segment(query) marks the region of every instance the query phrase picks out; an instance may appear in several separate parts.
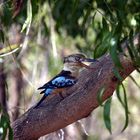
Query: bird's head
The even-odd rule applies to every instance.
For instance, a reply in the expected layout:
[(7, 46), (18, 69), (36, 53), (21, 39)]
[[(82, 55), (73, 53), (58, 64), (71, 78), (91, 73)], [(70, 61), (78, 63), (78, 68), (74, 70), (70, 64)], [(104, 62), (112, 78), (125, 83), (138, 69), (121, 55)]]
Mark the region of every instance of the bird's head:
[(66, 57), (64, 57), (64, 62), (63, 60), (64, 64), (64, 70), (73, 71), (79, 71), (80, 69), (86, 67), (84, 68), (90, 69), (92, 68), (84, 63), (87, 62), (94, 62), (97, 60), (88, 58), (84, 55), (82, 54), (73, 54), (71, 55), (70, 55)]

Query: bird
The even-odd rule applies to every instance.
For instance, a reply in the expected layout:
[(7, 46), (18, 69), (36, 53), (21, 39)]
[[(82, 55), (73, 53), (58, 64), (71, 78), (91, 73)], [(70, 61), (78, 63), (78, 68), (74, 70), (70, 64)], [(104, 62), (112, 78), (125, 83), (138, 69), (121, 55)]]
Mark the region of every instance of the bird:
[(61, 93), (66, 89), (76, 84), (78, 80), (78, 78), (80, 71), (84, 68), (91, 69), (91, 67), (83, 63), (86, 62), (94, 62), (98, 60), (94, 59), (88, 58), (83, 54), (79, 53), (76, 54), (72, 54), (65, 57), (64, 56), (63, 63), (64, 65), (62, 71), (49, 81), (42, 86), (37, 89), (39, 90), (43, 90), (39, 93), (41, 94), (45, 93), (44, 94), (42, 98), (40, 100), (35, 106), (34, 108), (38, 108), (43, 101), (44, 99), (45, 101), (46, 97), (50, 95), (51, 94), (55, 94), (59, 93), (62, 98), (63, 98), (62, 94)]

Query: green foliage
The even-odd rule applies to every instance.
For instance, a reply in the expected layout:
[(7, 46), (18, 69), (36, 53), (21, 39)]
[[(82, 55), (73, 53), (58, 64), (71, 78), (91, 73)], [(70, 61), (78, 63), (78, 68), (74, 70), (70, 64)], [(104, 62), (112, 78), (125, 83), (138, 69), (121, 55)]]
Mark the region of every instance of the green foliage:
[[(125, 115), (125, 121), (124, 128), (123, 126), (122, 132), (127, 128), (129, 121), (129, 113), (127, 99), (127, 94), (125, 88), (123, 84), (121, 84), (119, 88), (119, 85), (116, 90), (117, 97), (124, 109)], [(122, 96), (120, 92), (120, 88), (121, 86), (123, 93), (122, 91), (123, 95)]]
[(110, 54), (114, 63), (118, 68), (122, 68), (122, 66), (117, 53), (117, 45), (113, 45), (115, 46), (111, 46), (110, 49)]
[(12, 11), (11, 7), (12, 3), (11, 1), (6, 1), (3, 3), (1, 3), (0, 8), (0, 14), (1, 18), (0, 19), (0, 23), (3, 23), (5, 27), (11, 26), (10, 25), (12, 21)]
[(120, 74), (118, 68), (114, 68), (113, 70), (114, 76), (120, 81), (118, 82), (122, 82), (123, 79)]
[(0, 30), (0, 42), (4, 43), (5, 39), (3, 30), (1, 28)]
[(100, 106), (103, 106), (103, 100), (102, 99), (105, 89), (103, 86), (102, 89), (101, 87), (97, 94), (98, 95), (97, 98), (98, 102)]
[(4, 113), (2, 113), (0, 121), (0, 131), (1, 139), (4, 140), (5, 140), (7, 136), (8, 140), (13, 140), (13, 133), (12, 128), (11, 128), (8, 114)]
[(127, 100), (127, 96), (125, 88), (123, 84), (121, 84), (122, 88), (123, 88), (124, 98), (124, 102), (125, 116), (125, 124), (122, 130), (122, 132), (127, 128), (129, 121), (129, 115), (128, 117), (129, 113)]
[(31, 2), (32, 1), (28, 0), (27, 5), (27, 19), (26, 19), (24, 24), (23, 24), (21, 32), (22, 32), (26, 29), (24, 28), (27, 28), (27, 32), (30, 32), (28, 31), (29, 29), (31, 24), (32, 18), (32, 7)]
[(140, 67), (140, 51), (139, 46), (137, 49), (135, 46), (133, 42), (133, 30), (131, 30), (129, 37), (129, 42), (130, 42), (128, 46), (128, 50), (131, 57), (135, 66), (138, 68)]
[[(54, 18), (57, 22), (56, 23), (56, 30), (61, 34), (60, 29), (63, 28), (67, 31), (68, 34), (74, 37), (75, 37), (79, 34), (83, 36), (85, 35), (87, 31), (84, 26), (88, 18), (89, 17), (92, 10), (93, 9), (92, 6), (93, 1), (91, 0), (84, 1), (76, 0), (71, 0), (67, 1), (67, 0), (56, 1), (52, 0), (51, 2), (50, 0), (50, 4), (52, 8), (52, 13)], [(78, 23), (81, 17), (83, 17), (83, 20), (81, 24)], [(84, 12), (85, 10), (85, 14)], [(66, 12), (63, 12), (64, 11)]]
[(130, 77), (129, 75), (130, 79), (134, 82), (132, 83), (136, 83), (135, 84), (140, 90), (140, 86), (134, 78), (130, 75)]
[(106, 102), (104, 106), (104, 111), (103, 112), (105, 125), (109, 132), (112, 133), (111, 126), (111, 120), (110, 116), (111, 102), (112, 98), (109, 98)]

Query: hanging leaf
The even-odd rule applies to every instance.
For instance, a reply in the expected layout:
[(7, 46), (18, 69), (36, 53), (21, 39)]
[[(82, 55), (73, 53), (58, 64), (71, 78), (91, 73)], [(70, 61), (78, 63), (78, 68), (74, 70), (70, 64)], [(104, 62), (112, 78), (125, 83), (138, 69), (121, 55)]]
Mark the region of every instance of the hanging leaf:
[(2, 137), (3, 140), (6, 138), (7, 132), (7, 120), (6, 116), (2, 114), (0, 121), (0, 126), (3, 130)]
[(103, 105), (102, 102), (103, 104), (102, 96), (103, 98), (103, 94), (105, 90), (105, 88), (103, 87), (101, 88), (100, 88), (97, 94), (97, 100), (100, 106), (104, 106)]
[(130, 55), (130, 56), (135, 63), (135, 58), (137, 55), (137, 53), (134, 46), (133, 41), (133, 30), (131, 30), (129, 34), (129, 40), (128, 51)]
[(113, 68), (113, 72), (115, 76), (120, 82), (124, 80), (123, 79), (120, 74), (117, 68)]
[(110, 114), (111, 102), (112, 98), (109, 98), (106, 102), (104, 106), (104, 111), (103, 112), (105, 125), (109, 132), (112, 133), (111, 126), (111, 121)]
[(121, 94), (120, 91), (120, 86), (118, 85), (116, 89), (116, 91), (117, 97), (122, 106), (125, 107), (125, 105), (122, 98), (120, 94)]
[(99, 44), (101, 45), (96, 46), (95, 50), (94, 51), (94, 57), (97, 58), (98, 58), (106, 53), (108, 48), (107, 45)]
[[(86, 12), (85, 16), (82, 18), (84, 18), (82, 23), (82, 27), (84, 27), (87, 21), (88, 17), (89, 17), (92, 10), (92, 7), (90, 5)], [(96, 16), (96, 13), (95, 14)]]
[[(30, 26), (32, 19), (32, 9), (31, 0), (28, 0), (27, 3), (27, 18), (24, 23), (22, 27), (21, 33), (22, 32), (27, 28), (28, 29), (30, 28)], [(28, 31), (28, 30), (27, 30), (26, 35)]]
[(127, 101), (127, 96), (125, 88), (123, 84), (121, 84), (122, 88), (123, 88), (124, 98), (124, 103), (125, 107), (124, 105), (125, 113), (125, 123), (123, 128), (121, 132), (122, 132), (127, 128), (129, 121), (129, 113)]
[(132, 60), (135, 61), (134, 54), (131, 47), (129, 46), (131, 45), (127, 45), (128, 52)]
[(78, 0), (74, 0), (73, 3), (73, 9), (72, 7), (73, 12), (72, 10), (72, 15), (75, 15), (73, 14), (77, 11), (76, 10), (78, 7), (80, 1)]
[(13, 140), (13, 133), (12, 129), (10, 125), (10, 122), (8, 114), (3, 114), (1, 115), (0, 124), (0, 128), (4, 129), (3, 130), (2, 136), (2, 140), (5, 140), (6, 137), (8, 132), (8, 134), (9, 140)]
[(111, 45), (110, 48), (110, 54), (113, 61), (115, 65), (116, 66), (121, 69), (123, 68), (121, 64), (120, 60), (118, 56), (117, 49), (117, 45), (115, 44), (116, 45)]
[(103, 29), (105, 32), (109, 32), (109, 27), (104, 17), (102, 20)]
[(121, 98), (120, 91), (119, 86), (118, 86), (116, 91), (117, 95), (118, 98), (120, 102), (124, 109), (125, 115), (125, 123), (123, 128), (121, 132), (122, 132), (127, 128), (129, 121), (129, 115), (128, 117), (129, 113), (127, 102), (127, 96), (125, 88), (123, 84), (121, 84), (121, 86), (123, 90), (123, 95)]
[[(133, 61), (135, 66), (138, 67), (140, 67), (140, 53), (139, 49), (137, 49), (133, 42), (133, 30), (131, 30), (129, 35), (129, 39), (130, 45), (128, 48), (129, 53)], [(132, 55), (133, 53), (133, 57)]]
[(131, 76), (129, 76), (131, 80), (135, 83), (135, 84), (140, 90), (140, 86), (134, 78), (130, 75)]
[(97, 13), (96, 10), (94, 14), (92, 17), (92, 26), (94, 23), (95, 17)]
[(2, 41), (3, 44), (5, 40), (4, 33), (1, 28), (0, 31), (0, 43)]
[(94, 55), (96, 59), (97, 58), (100, 57), (106, 53), (110, 45), (110, 40), (111, 36), (112, 36), (110, 32), (106, 32), (102, 31), (104, 33), (102, 33), (97, 37), (100, 37), (102, 41), (98, 43), (94, 51)]
[(8, 136), (9, 140), (13, 140), (13, 131), (10, 125), (9, 126), (9, 132)]
[(21, 47), (21, 46), (16, 45), (18, 44), (12, 44), (14, 45), (7, 46), (1, 49), (0, 50), (0, 57), (2, 57), (10, 55), (13, 53), (17, 52)]

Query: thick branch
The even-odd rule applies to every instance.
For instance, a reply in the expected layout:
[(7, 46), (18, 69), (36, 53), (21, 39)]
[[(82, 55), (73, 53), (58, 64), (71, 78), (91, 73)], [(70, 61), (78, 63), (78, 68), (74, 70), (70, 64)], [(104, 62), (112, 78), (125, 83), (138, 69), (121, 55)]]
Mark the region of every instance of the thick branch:
[[(103, 96), (103, 100), (105, 100), (111, 96), (116, 88), (118, 81), (115, 77), (113, 73), (114, 64), (113, 64), (112, 60), (109, 55), (107, 55), (102, 57), (99, 61), (100, 62), (95, 63), (92, 65), (94, 69), (90, 70), (84, 70), (81, 74), (78, 83), (68, 90), (67, 90), (65, 94), (70, 96), (68, 96), (62, 100), (61, 97), (57, 96), (57, 95), (47, 101), (44, 102), (40, 108), (36, 109), (31, 108), (24, 114), (18, 119), (14, 122), (12, 126), (14, 131), (14, 140), (31, 140), (36, 139), (43, 135), (48, 134), (52, 132), (60, 129), (72, 123), (89, 115), (93, 110), (99, 106), (97, 99), (97, 95), (100, 88), (103, 87), (107, 87)], [(134, 72), (135, 68), (132, 63), (130, 59), (127, 58), (122, 55), (119, 55), (123, 68), (124, 68), (120, 73), (124, 80), (133, 70)], [(137, 35), (135, 39), (140, 40), (140, 35)], [(123, 43), (123, 47), (126, 47), (127, 43)]]

